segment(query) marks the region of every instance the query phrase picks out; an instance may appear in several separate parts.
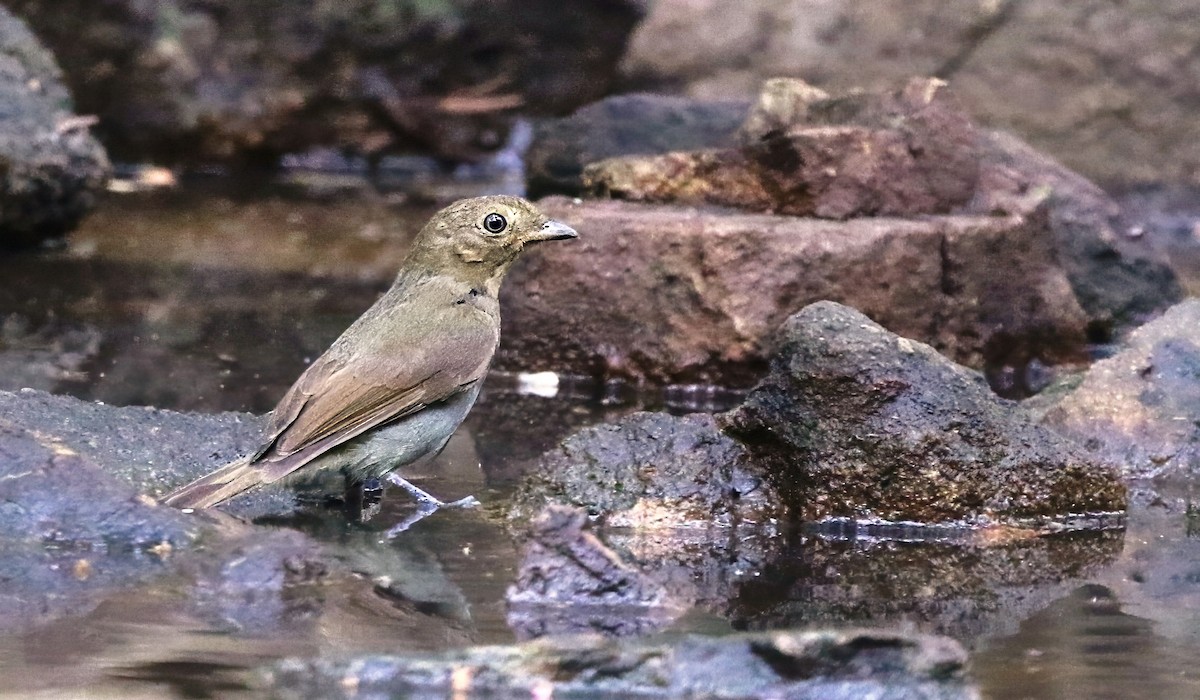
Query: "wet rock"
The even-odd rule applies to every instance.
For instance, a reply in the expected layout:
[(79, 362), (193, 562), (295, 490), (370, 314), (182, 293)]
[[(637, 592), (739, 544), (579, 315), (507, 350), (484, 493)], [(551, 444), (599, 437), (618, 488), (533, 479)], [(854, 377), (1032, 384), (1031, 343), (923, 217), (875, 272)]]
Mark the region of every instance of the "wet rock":
[(531, 518), (550, 502), (587, 508), (589, 512), (602, 515), (606, 526), (644, 529), (758, 527), (784, 514), (772, 488), (752, 469), (745, 467), (745, 451), (732, 440), (721, 434), (711, 416), (700, 414), (678, 417), (660, 413), (639, 412), (613, 423), (586, 428), (563, 441), (562, 446), (543, 455), (538, 467), (524, 483), (509, 516), (517, 521)]
[(890, 330), (931, 344), (955, 360), (977, 367), (987, 364), (1023, 364), (1035, 357), (1048, 364), (1083, 358), (1087, 320), (1057, 263), (1045, 216), (952, 216), (915, 219), (867, 218), (841, 222), (613, 201), (582, 201), (548, 197), (539, 204), (546, 213), (579, 229), (582, 238), (575, 245), (535, 251), (517, 264), (503, 292), (506, 337), (496, 363), (501, 369), (564, 371), (577, 374), (658, 382), (701, 382), (747, 386), (758, 378), (766, 363), (766, 339), (789, 314), (809, 303), (827, 298), (856, 307)]
[(653, 632), (669, 624), (686, 610), (690, 601), (674, 600), (665, 588), (626, 562), (591, 532), (586, 511), (550, 504), (532, 522), (517, 578), (507, 591), (508, 623), (521, 640), (547, 635), (591, 631), (617, 636), (631, 636)]
[(622, 66), (629, 84), (637, 89), (669, 90), (707, 99), (728, 99), (755, 94), (762, 79), (780, 75), (798, 75), (832, 93), (859, 85), (871, 90), (885, 88), (912, 75), (935, 75), (950, 81), (968, 109), (982, 123), (1011, 130), (1088, 177), (1102, 182), (1195, 181), (1200, 161), (1200, 127), (1192, 117), (1200, 86), (1196, 79), (1200, 58), (1192, 51), (1195, 4), (1190, 0), (1136, 0), (1119, 4), (1098, 0), (1066, 4), (1047, 0), (951, 4), (930, 0), (883, 0), (866, 5), (805, 0), (757, 0), (739, 5), (736, 13), (720, 0), (664, 0), (654, 3), (632, 37)]
[(93, 206), (96, 193), (102, 188), (109, 174), (109, 165), (103, 148), (88, 132), (94, 119), (71, 114), (71, 99), (54, 58), (22, 23), (0, 7), (0, 98), (5, 108), (0, 124), (0, 160), (4, 165), (3, 177), (0, 181), (0, 247), (13, 248), (27, 247), (67, 234)]
[[(108, 476), (147, 496), (158, 497), (258, 447), (262, 430), (260, 418), (246, 414), (189, 414), (144, 407), (115, 407), (32, 391), (0, 392), (0, 416), (14, 427), (50, 437), (57, 443), (94, 463)], [(242, 517), (286, 514), (295, 510), (296, 502), (292, 493), (281, 490), (262, 490), (244, 496), (231, 503), (230, 511)], [(82, 494), (71, 494), (66, 498), (86, 500)]]
[(770, 375), (752, 391), (743, 406), (721, 417), (727, 432), (742, 441), (754, 458), (767, 464), (776, 488), (803, 521), (837, 520), (933, 523), (1104, 526), (1125, 511), (1125, 489), (1113, 467), (1038, 424), (1013, 403), (994, 396), (980, 375), (947, 360), (927, 345), (894, 335), (852, 309), (830, 302), (818, 302), (790, 317), (780, 329)]
[(173, 509), (157, 508), (151, 499), (139, 499), (133, 490), (56, 439), (24, 428), (9, 418), (0, 418), (0, 529), (7, 540), (19, 539), (81, 547), (108, 546), (136, 549), (151, 547), (165, 542), (179, 547), (195, 534), (187, 528), (188, 519)]
[(966, 675), (966, 652), (951, 639), (922, 635), (860, 630), (839, 631), (781, 632), (713, 638), (691, 635), (670, 643), (608, 641), (597, 636), (551, 637), (515, 646), (475, 647), (437, 657), (376, 656), (347, 660), (288, 660), (265, 671), (265, 681), (279, 698), (332, 698), (459, 693), (543, 694), (566, 695), (581, 693), (603, 697), (696, 697), (728, 698), (781, 697), (978, 698)]
[(1096, 363), (1087, 371), (1078, 387), (1045, 413), (1043, 423), (1087, 446), (1101, 458), (1118, 465), (1129, 477), (1154, 477), (1166, 474), (1189, 475), (1200, 469), (1200, 300), (1187, 300), (1129, 335), (1122, 352)]
[(106, 143), (121, 159), (190, 163), (220, 161), (271, 163), (280, 155), (325, 145), (373, 157), (399, 150), (417, 150), (448, 160), (474, 159), (501, 146), (515, 112), (562, 112), (605, 94), (629, 31), (642, 13), (640, 2), (450, 2), (355, 0), (351, 2), (245, 3), (226, 0), (172, 0), (148, 5), (138, 0), (97, 3), (41, 0), (21, 0), (8, 6), (29, 23), (58, 56), (83, 111), (99, 115)]
[(0, 393), (0, 563), (6, 573), (0, 580), (0, 618), (8, 629), (38, 624), (68, 614), (80, 614), (121, 591), (170, 577), (188, 591), (182, 606), (216, 627), (263, 631), (307, 615), (319, 596), (300, 593), (299, 586), (320, 580), (335, 567), (312, 541), (298, 533), (273, 532), (224, 516), (223, 520), (190, 515), (158, 504), (144, 493), (179, 480), (185, 458), (178, 452), (213, 438), (221, 421), (187, 420), (187, 416), (136, 409), (116, 409), (30, 391), (19, 394)]
[[(887, 94), (856, 94), (810, 101), (812, 88), (797, 81), (795, 99), (782, 99), (788, 92), (771, 82), (740, 136), (747, 145), (738, 149), (677, 152), (659, 156), (626, 156), (600, 161), (584, 168), (584, 190), (597, 195), (640, 201), (722, 205), (792, 215), (842, 219), (858, 216), (904, 216), (947, 212), (970, 199), (979, 170), (978, 134), (941, 80), (913, 79), (899, 92)], [(786, 119), (800, 117), (800, 121), (783, 126)], [(767, 118), (767, 109), (780, 110)]]
[(533, 138), (526, 155), (526, 179), (528, 196), (539, 197), (549, 194), (578, 195), (582, 189), (581, 174), (587, 164), (615, 156), (658, 153), (733, 145), (736, 132), (745, 116), (748, 103), (744, 101), (722, 102), (701, 102), (679, 97), (645, 94), (629, 94), (609, 97), (582, 108), (569, 117), (541, 121), (535, 127)]
[[(509, 623), (521, 636), (599, 630), (618, 635), (643, 634), (664, 627), (689, 609), (698, 608), (723, 616), (740, 590), (784, 545), (777, 524), (787, 514), (784, 505), (739, 445), (718, 432), (710, 415), (677, 416), (644, 412), (579, 431), (545, 454), (522, 483), (508, 517), (518, 525), (532, 520), (518, 579), (508, 592)], [(588, 527), (587, 513), (596, 515), (597, 530)]]

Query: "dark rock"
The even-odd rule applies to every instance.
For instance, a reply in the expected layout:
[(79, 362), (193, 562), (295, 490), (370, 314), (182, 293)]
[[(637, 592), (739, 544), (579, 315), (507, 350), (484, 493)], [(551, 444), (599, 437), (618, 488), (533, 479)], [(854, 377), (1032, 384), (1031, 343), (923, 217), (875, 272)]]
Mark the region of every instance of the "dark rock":
[(938, 523), (1096, 526), (1109, 524), (1125, 511), (1125, 489), (1111, 466), (1036, 423), (1015, 404), (995, 396), (980, 375), (947, 360), (927, 345), (891, 334), (856, 311), (829, 301), (810, 305), (787, 320), (780, 330), (770, 375), (754, 389), (743, 405), (721, 418), (727, 432), (742, 441), (755, 458), (767, 464), (776, 488), (803, 521), (838, 520)]
[(718, 431), (711, 415), (697, 414), (681, 417), (642, 411), (610, 424), (589, 427), (564, 440), (561, 447), (544, 455), (537, 468), (523, 484), (509, 517), (518, 520), (533, 518), (547, 502), (571, 505), (602, 515), (606, 526), (644, 529), (759, 527), (784, 514), (775, 494), (754, 470), (745, 468), (745, 450)]
[(565, 371), (576, 374), (666, 382), (703, 382), (746, 386), (760, 377), (766, 358), (766, 339), (790, 313), (809, 303), (827, 298), (856, 307), (890, 330), (931, 344), (957, 361), (977, 367), (993, 364), (1076, 361), (1084, 356), (1086, 319), (1057, 263), (1045, 216), (933, 217), (911, 220), (868, 218), (839, 222), (611, 201), (584, 201), (550, 198), (540, 202), (543, 210), (582, 232), (576, 244), (534, 251), (519, 262), (503, 292), (506, 336), (496, 363), (501, 369)]
[(666, 90), (706, 99), (729, 99), (753, 95), (763, 79), (781, 75), (798, 75), (832, 93), (860, 85), (868, 90), (885, 89), (912, 75), (933, 75), (949, 80), (967, 108), (981, 123), (1013, 131), (1078, 172), (1103, 183), (1165, 181), (1196, 183), (1200, 167), (1200, 124), (1192, 117), (1200, 91), (1200, 57), (1193, 50), (1194, 0), (1134, 0), (1117, 4), (1104, 0), (1063, 3), (1052, 0), (1031, 0), (960, 4), (928, 0), (880, 0), (867, 5), (806, 0), (758, 0), (740, 4), (736, 13), (720, 0), (661, 0), (653, 4), (632, 37), (622, 66), (629, 84), (637, 89)]
[[(643, 634), (666, 626), (687, 610), (698, 607), (719, 615), (726, 614), (740, 587), (771, 560), (783, 544), (777, 524), (787, 514), (778, 497), (735, 442), (718, 432), (710, 415), (695, 414), (682, 417), (644, 412), (579, 431), (543, 456), (521, 485), (509, 515), (514, 522), (533, 520), (518, 579), (508, 593), (510, 625), (523, 637), (554, 633), (601, 630), (615, 635)], [(586, 513), (598, 514), (599, 530), (594, 533), (586, 526)]]
[(748, 102), (700, 102), (679, 97), (645, 94), (629, 94), (609, 97), (582, 108), (569, 117), (541, 121), (536, 124), (532, 141), (526, 155), (526, 179), (528, 196), (535, 197), (556, 194), (576, 195), (582, 191), (581, 173), (587, 164), (616, 156), (657, 153), (734, 145), (735, 133), (745, 117)]
[(661, 629), (687, 610), (691, 601), (673, 600), (665, 588), (626, 562), (590, 531), (586, 510), (550, 505), (537, 516), (531, 526), (517, 578), (506, 593), (509, 625), (521, 640), (554, 634), (594, 631), (614, 636), (640, 635)]
[[(658, 156), (625, 156), (596, 162), (583, 170), (584, 189), (593, 194), (640, 201), (722, 205), (785, 214), (840, 219), (871, 215), (898, 216), (948, 212), (970, 199), (979, 170), (978, 134), (941, 80), (913, 79), (899, 92), (887, 94), (856, 94), (807, 102), (811, 87), (798, 82), (796, 100), (779, 100), (773, 89), (779, 81), (766, 86), (771, 95), (762, 99), (740, 136), (749, 143), (740, 149), (679, 152)], [(756, 133), (767, 126), (766, 108), (778, 108), (787, 113), (773, 116), (777, 124), (794, 117), (802, 121)], [(795, 108), (797, 101), (805, 101), (805, 110)]]
[(106, 144), (122, 159), (168, 162), (245, 161), (268, 163), (280, 155), (326, 144), (373, 157), (396, 150), (418, 150), (449, 160), (474, 159), (501, 146), (515, 111), (560, 113), (605, 94), (628, 34), (643, 11), (639, 2), (442, 2), (358, 0), (339, 2), (244, 3), (226, 0), (113, 1), (18, 0), (8, 6), (31, 25), (58, 56), (82, 110), (99, 116)]
[(4, 106), (0, 123), (0, 161), (3, 172), (0, 191), (0, 247), (16, 248), (32, 246), (46, 240), (60, 237), (72, 229), (93, 206), (96, 194), (103, 186), (109, 174), (109, 165), (104, 150), (88, 131), (93, 119), (72, 115), (71, 100), (53, 57), (19, 20), (0, 7), (0, 101)]
[(1125, 238), (1143, 241), (1162, 256), (1175, 273), (1186, 296), (1200, 296), (1200, 189), (1193, 187), (1169, 187), (1155, 186), (1122, 191), (1115, 196), (1125, 214), (1123, 218), (1128, 224), (1123, 232)]
[(966, 677), (966, 652), (955, 642), (944, 637), (862, 630), (781, 632), (711, 638), (692, 635), (670, 643), (607, 641), (597, 636), (551, 637), (516, 646), (476, 647), (440, 656), (409, 657), (382, 656), (345, 660), (287, 660), (265, 671), (265, 681), (275, 696), (283, 698), (333, 698), (442, 695), (446, 693), (587, 695), (600, 697), (821, 698), (861, 697), (946, 699), (979, 697)]
[(515, 583), (507, 592), (509, 626), (522, 638), (551, 634), (599, 631), (616, 636), (646, 634), (660, 629), (697, 610), (739, 623), (772, 602), (763, 595), (759, 577), (789, 555), (787, 534), (773, 526), (718, 528), (702, 522), (690, 527), (591, 527), (583, 510), (551, 504), (535, 519)]
[(1200, 300), (1187, 300), (1129, 335), (1122, 352), (1093, 364), (1077, 388), (1044, 414), (1043, 423), (1087, 446), (1101, 458), (1118, 465), (1129, 477), (1154, 477), (1166, 474), (1190, 475), (1200, 471)]
[(967, 210), (980, 213), (1003, 213), (1029, 216), (1044, 211), (1053, 239), (1057, 261), (1067, 274), (1076, 297), (1089, 318), (1092, 335), (1103, 338), (1112, 333), (1114, 327), (1142, 321), (1146, 315), (1163, 309), (1181, 298), (1183, 293), (1168, 256), (1156, 248), (1151, 238), (1128, 235), (1135, 227), (1134, 219), (1123, 212), (1121, 206), (1097, 186), (1011, 135), (987, 131), (980, 140), (984, 154), (979, 188)]

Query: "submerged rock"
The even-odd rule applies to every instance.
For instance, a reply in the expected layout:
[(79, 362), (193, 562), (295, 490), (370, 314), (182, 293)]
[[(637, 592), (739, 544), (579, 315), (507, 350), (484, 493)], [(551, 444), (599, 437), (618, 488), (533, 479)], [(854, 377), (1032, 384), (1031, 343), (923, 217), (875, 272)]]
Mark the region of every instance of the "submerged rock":
[[(717, 430), (712, 416), (701, 414), (682, 416), (643, 412), (577, 432), (544, 455), (523, 482), (508, 515), (515, 524), (531, 522), (518, 579), (508, 592), (509, 622), (522, 636), (600, 630), (614, 634), (646, 633), (665, 626), (690, 609), (699, 607), (720, 615), (729, 609), (739, 590), (784, 546), (779, 524), (788, 510), (756, 465), (748, 463), (745, 449)], [(596, 516), (595, 532), (586, 518), (589, 513)]]
[(1087, 446), (1101, 458), (1118, 465), (1128, 477), (1189, 476), (1200, 472), (1200, 300), (1187, 300), (1129, 335), (1122, 352), (1096, 363), (1087, 371), (1078, 387), (1045, 413), (1043, 423)]
[(462, 593), (442, 573), (435, 557), (417, 557), (399, 547), (381, 545), (379, 532), (347, 533), (342, 512), (323, 519), (319, 510), (305, 513), (337, 532), (318, 541), (302, 532), (252, 523), (242, 518), (295, 514), (296, 498), (286, 491), (266, 491), (242, 497), (223, 509), (190, 514), (158, 504), (154, 498), (258, 443), (259, 421), (243, 414), (199, 415), (136, 407), (121, 408), (29, 391), (17, 393), (0, 392), (0, 569), (0, 624), (9, 630), (39, 627), (66, 615), (95, 615), (99, 629), (112, 629), (111, 614), (128, 626), (121, 613), (88, 612), (105, 603), (138, 610), (136, 618), (154, 620), (150, 627), (186, 625), (188, 630), (286, 637), (294, 654), (312, 648), (313, 637), (355, 639), (373, 625), (428, 634), (422, 649), (464, 643), (470, 636)]
[(89, 133), (89, 127), (96, 119), (71, 114), (71, 99), (54, 58), (24, 25), (4, 8), (0, 8), (0, 100), (5, 105), (0, 122), (0, 158), (4, 165), (0, 186), (0, 247), (15, 248), (32, 246), (46, 240), (60, 237), (73, 229), (94, 204), (96, 195), (108, 178), (110, 167), (104, 149)]
[(993, 364), (1023, 365), (1035, 357), (1048, 364), (1083, 358), (1087, 320), (1057, 262), (1045, 216), (952, 216), (915, 219), (865, 218), (842, 222), (614, 201), (584, 201), (550, 198), (539, 203), (544, 212), (579, 229), (582, 238), (574, 245), (536, 251), (519, 262), (503, 292), (506, 337), (496, 362), (501, 369), (552, 370), (656, 382), (701, 382), (746, 386), (756, 381), (765, 365), (767, 338), (789, 314), (809, 303), (829, 298), (855, 307), (894, 332), (931, 344), (957, 361), (977, 367)]
[(781, 328), (769, 376), (753, 390), (743, 405), (720, 418), (727, 432), (741, 441), (754, 458), (766, 464), (773, 483), (802, 520), (900, 521), (978, 525), (1002, 523), (1042, 526), (1057, 524), (1102, 525), (1125, 511), (1125, 489), (1112, 466), (1036, 423), (1014, 403), (994, 396), (981, 376), (948, 360), (926, 345), (890, 333), (855, 310), (830, 302), (819, 302), (793, 315)]
[[(741, 133), (744, 145), (735, 149), (673, 152), (665, 155), (619, 157), (591, 164), (582, 173), (585, 191), (603, 196), (641, 201), (723, 205), (782, 214), (842, 219), (858, 216), (906, 216), (948, 212), (970, 200), (979, 170), (978, 135), (967, 117), (956, 104), (941, 80), (916, 78), (894, 95), (857, 93), (835, 98), (804, 99), (804, 109), (797, 109), (794, 100), (762, 99)], [(797, 81), (801, 99), (810, 96), (813, 89)], [(771, 98), (786, 90), (773, 88), (781, 81), (773, 81), (766, 91)], [(785, 114), (768, 114), (768, 110), (782, 110)]]
[(674, 642), (613, 642), (597, 636), (551, 637), (515, 646), (475, 647), (439, 656), (381, 656), (342, 660), (288, 660), (265, 671), (265, 682), (275, 696), (283, 698), (349, 698), (369, 696), (442, 697), (445, 693), (601, 697), (815, 698), (850, 697), (953, 699), (978, 698), (978, 692), (967, 678), (965, 650), (951, 639), (926, 635), (860, 630), (779, 632), (709, 638), (691, 634)]

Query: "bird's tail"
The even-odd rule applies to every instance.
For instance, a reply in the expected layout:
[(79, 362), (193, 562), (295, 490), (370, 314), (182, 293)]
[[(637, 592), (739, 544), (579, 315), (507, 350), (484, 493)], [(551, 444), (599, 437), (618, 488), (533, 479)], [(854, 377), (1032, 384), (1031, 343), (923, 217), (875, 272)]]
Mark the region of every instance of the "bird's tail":
[(219, 504), (264, 482), (261, 466), (252, 464), (249, 456), (235, 461), (174, 491), (162, 499), (162, 503), (179, 508), (208, 508)]

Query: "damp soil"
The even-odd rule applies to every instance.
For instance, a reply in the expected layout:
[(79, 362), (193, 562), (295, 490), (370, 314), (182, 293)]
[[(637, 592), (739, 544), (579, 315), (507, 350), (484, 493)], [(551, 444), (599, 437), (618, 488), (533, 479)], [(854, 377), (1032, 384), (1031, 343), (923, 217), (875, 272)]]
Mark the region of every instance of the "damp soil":
[[(416, 196), (382, 195), (358, 186), (316, 196), (284, 188), (243, 187), (195, 182), (173, 191), (108, 196), (63, 248), (0, 257), (0, 390), (29, 387), (117, 405), (145, 405), (199, 412), (267, 411), (304, 367), (386, 288), (415, 231), (441, 202), (467, 192), (457, 183)], [(1191, 662), (1200, 649), (1200, 528), (1192, 505), (1196, 483), (1135, 485), (1128, 526), (1122, 530), (991, 541), (920, 531), (788, 530), (752, 564), (697, 558), (691, 575), (698, 588), (721, 581), (666, 633), (874, 624), (950, 634), (972, 649), (972, 673), (987, 698), (1193, 697), (1200, 695), (1200, 673)], [(495, 376), (441, 460), (441, 496), (476, 494), (486, 505), (479, 511), (438, 513), (389, 541), (382, 533), (411, 513), (411, 503), (389, 497), (366, 522), (349, 522), (340, 509), (316, 508), (270, 527), (300, 529), (331, 548), (353, 570), (395, 572), (387, 579), (328, 585), (317, 603), (265, 614), (269, 621), (242, 629), (187, 616), (171, 581), (156, 580), (124, 589), (84, 612), (11, 631), (0, 619), (0, 695), (59, 697), (256, 697), (250, 669), (286, 656), (431, 650), (515, 640), (506, 620), (504, 592), (515, 576), (519, 553), (500, 516), (506, 498), (540, 453), (579, 427), (651, 406), (683, 411), (723, 409), (732, 396), (694, 388), (648, 393), (566, 379), (552, 398), (523, 392), (511, 377)]]

